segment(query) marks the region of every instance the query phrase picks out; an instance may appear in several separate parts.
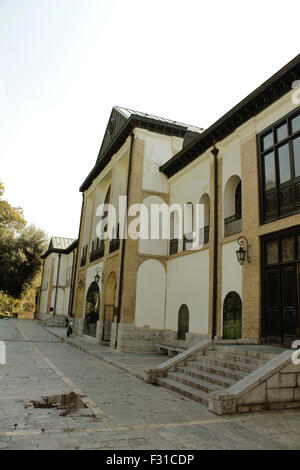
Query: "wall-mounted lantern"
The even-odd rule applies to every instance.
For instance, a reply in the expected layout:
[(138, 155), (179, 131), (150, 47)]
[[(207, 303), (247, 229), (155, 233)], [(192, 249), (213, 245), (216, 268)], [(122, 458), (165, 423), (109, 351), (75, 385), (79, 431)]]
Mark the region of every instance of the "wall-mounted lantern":
[(249, 264), (251, 262), (249, 250), (250, 246), (248, 243), (248, 241), (245, 236), (240, 236), (239, 238), (238, 236), (237, 242), (239, 246), (239, 249), (237, 250), (236, 251), (237, 260), (240, 265), (243, 265), (246, 259)]
[[(103, 269), (98, 267), (96, 270), (95, 278), (95, 282), (98, 284), (100, 280), (100, 276), (101, 277), (101, 282), (103, 283)], [(102, 276), (99, 275), (101, 274), (99, 274), (101, 271)]]
[(80, 275), (78, 283), (79, 290), (80, 289), (84, 287), (84, 280)]

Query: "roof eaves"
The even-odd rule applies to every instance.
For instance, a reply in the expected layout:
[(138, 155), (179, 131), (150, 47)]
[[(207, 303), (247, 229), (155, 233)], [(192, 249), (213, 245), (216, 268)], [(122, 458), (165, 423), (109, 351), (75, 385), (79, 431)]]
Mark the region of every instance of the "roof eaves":
[(120, 131), (113, 140), (108, 148), (101, 157), (82, 184), (80, 188), (81, 192), (85, 191), (91, 184), (101, 171), (108, 163), (111, 157), (120, 147), (123, 144), (130, 132), (134, 127), (149, 128), (156, 132), (164, 133), (170, 135), (178, 135), (182, 137), (188, 131), (187, 126), (170, 122), (162, 121), (149, 117), (135, 114), (131, 114)]
[[(160, 171), (164, 173), (168, 177), (172, 176), (175, 174), (213, 145), (214, 140), (219, 140), (218, 131), (223, 126), (223, 133), (226, 137), (226, 124), (235, 115), (238, 119), (240, 116), (240, 123), (236, 124), (235, 128), (239, 127), (245, 120), (238, 114), (248, 105), (253, 108), (249, 113), (247, 120), (261, 112), (261, 108), (256, 106), (255, 105), (255, 100), (259, 98), (262, 93), (270, 88), (275, 98), (274, 91), (271, 87), (281, 79), (283, 83), (283, 77), (290, 72), (298, 65), (299, 69), (300, 54), (291, 61), (247, 96), (207, 129), (198, 137), (180, 151), (164, 164), (160, 167)], [(193, 152), (193, 158), (183, 165), (180, 162), (185, 154), (187, 156)], [(229, 125), (228, 128), (227, 135), (233, 132), (233, 131)], [(264, 108), (270, 105), (266, 100)], [(287, 93), (290, 89), (286, 89), (283, 94)], [(295, 73), (293, 78), (297, 79), (297, 74)], [(284, 83), (280, 84), (284, 87)]]

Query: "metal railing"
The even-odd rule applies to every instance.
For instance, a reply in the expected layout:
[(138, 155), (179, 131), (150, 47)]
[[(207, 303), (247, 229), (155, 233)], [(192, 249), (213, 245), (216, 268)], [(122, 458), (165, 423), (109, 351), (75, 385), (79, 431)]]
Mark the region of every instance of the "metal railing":
[(92, 250), (90, 254), (90, 262), (94, 261), (103, 257), (104, 256), (105, 246), (105, 242), (103, 239), (99, 239), (99, 238), (95, 240), (94, 240), (92, 244)]
[(238, 233), (242, 231), (242, 218), (237, 218), (236, 215), (234, 215), (224, 219), (224, 237), (225, 237)]

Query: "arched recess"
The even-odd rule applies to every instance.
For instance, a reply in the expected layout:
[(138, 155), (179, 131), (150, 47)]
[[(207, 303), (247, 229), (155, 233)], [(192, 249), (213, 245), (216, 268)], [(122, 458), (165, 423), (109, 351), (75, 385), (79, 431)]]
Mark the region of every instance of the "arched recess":
[(140, 327), (149, 326), (150, 328), (159, 329), (164, 328), (165, 297), (166, 283), (166, 274), (163, 266), (159, 261), (151, 259), (144, 262), (139, 267), (137, 275), (136, 301), (135, 312), (135, 326)]
[(106, 285), (105, 296), (105, 305), (112, 305), (116, 306), (116, 295), (117, 283), (117, 279), (116, 275), (114, 271), (112, 271), (109, 275), (107, 279)]
[(117, 279), (116, 275), (113, 270), (109, 275), (106, 282), (105, 292), (104, 313), (103, 320), (102, 341), (110, 341), (111, 337), (111, 325), (116, 319), (118, 313), (116, 305), (117, 303)]
[(203, 227), (201, 228), (200, 237), (200, 244), (209, 242), (210, 226), (210, 199), (209, 195), (206, 193), (201, 196), (201, 197), (199, 201), (199, 204), (203, 206)]
[(224, 236), (228, 236), (241, 231), (242, 229), (242, 191), (241, 180), (239, 176), (233, 174), (227, 181), (225, 185), (223, 201), (224, 219)]
[(186, 304), (181, 305), (181, 306), (179, 310), (178, 317), (178, 326), (177, 339), (181, 340), (185, 340), (186, 339), (186, 335), (189, 331), (189, 310)]
[(242, 302), (240, 296), (236, 292), (232, 291), (226, 295), (224, 300), (223, 309), (223, 339), (240, 339), (242, 335)]
[(96, 336), (96, 332), (97, 322), (99, 320), (100, 304), (100, 292), (98, 284), (94, 280), (89, 287), (86, 297), (85, 319), (84, 326), (84, 333), (91, 336)]

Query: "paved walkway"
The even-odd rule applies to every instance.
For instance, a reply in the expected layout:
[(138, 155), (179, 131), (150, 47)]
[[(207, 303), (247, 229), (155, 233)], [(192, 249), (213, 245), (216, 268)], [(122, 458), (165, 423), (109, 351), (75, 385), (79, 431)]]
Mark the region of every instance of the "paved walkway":
[[(7, 365), (0, 365), (0, 449), (98, 449), (115, 450), (132, 450), (147, 449), (151, 450), (212, 449), (300, 449), (300, 410), (257, 413), (219, 417), (209, 412), (206, 407), (165, 389), (148, 384), (126, 372), (65, 343), (42, 328), (39, 322), (30, 320), (0, 320), (0, 340), (5, 340), (7, 351)], [(80, 396), (85, 408), (73, 409), (67, 414), (55, 408), (34, 408), (31, 402), (45, 396), (67, 394), (71, 392)], [(111, 353), (115, 361), (116, 356)]]
[(157, 353), (129, 353), (119, 352), (104, 345), (97, 343), (95, 339), (86, 335), (82, 336), (79, 336), (75, 334), (67, 338), (66, 333), (66, 328), (52, 327), (43, 327), (44, 329), (63, 341), (76, 347), (82, 351), (111, 365), (113, 365), (138, 378), (144, 379), (144, 369), (154, 367), (170, 358), (166, 355), (161, 355)]

